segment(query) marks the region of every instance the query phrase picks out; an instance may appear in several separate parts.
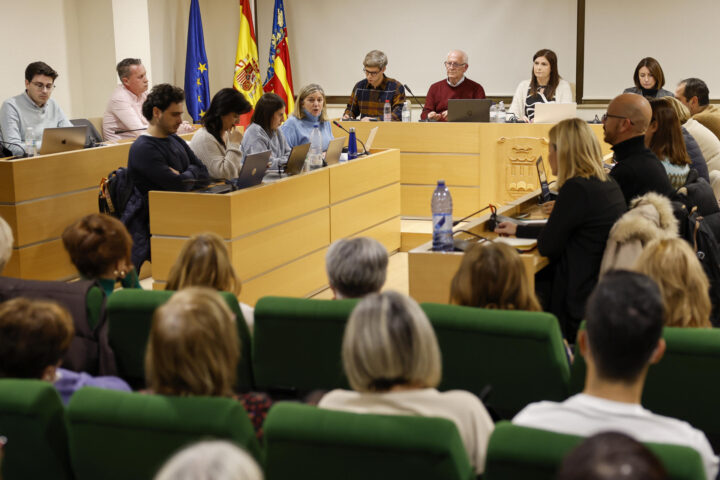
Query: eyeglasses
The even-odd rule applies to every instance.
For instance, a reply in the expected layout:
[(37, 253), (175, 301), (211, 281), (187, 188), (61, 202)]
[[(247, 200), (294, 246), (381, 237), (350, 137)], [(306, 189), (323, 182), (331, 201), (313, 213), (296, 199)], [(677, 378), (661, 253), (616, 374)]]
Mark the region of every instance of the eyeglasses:
[(52, 84), (45, 84), (38, 82), (31, 82), (31, 84), (39, 90), (45, 90), (52, 91), (55, 87), (55, 85), (51, 83)]
[(445, 67), (449, 69), (452, 68), (452, 69), (459, 68), (463, 67), (467, 65), (466, 63), (462, 63), (450, 62), (445, 61), (444, 63)]
[(364, 68), (363, 71), (367, 76), (375, 76), (380, 74), (381, 72), (381, 70), (375, 71), (370, 71)]
[(602, 117), (601, 119), (602, 123), (605, 123), (607, 119), (608, 118), (612, 117), (613, 118), (625, 119), (629, 121), (631, 125), (634, 125), (634, 122), (627, 117), (625, 116), (616, 115), (612, 114), (605, 113)]

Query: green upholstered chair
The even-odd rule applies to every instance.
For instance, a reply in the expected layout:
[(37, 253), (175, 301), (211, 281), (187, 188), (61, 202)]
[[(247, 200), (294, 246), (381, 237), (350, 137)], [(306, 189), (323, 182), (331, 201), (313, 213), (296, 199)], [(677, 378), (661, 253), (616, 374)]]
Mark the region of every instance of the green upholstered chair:
[[(670, 327), (665, 327), (662, 332), (667, 346), (665, 354), (658, 364), (650, 366), (644, 387), (642, 401), (643, 406), (655, 413), (685, 420), (698, 429), (703, 430), (716, 452), (720, 451), (720, 418), (717, 414), (717, 408), (720, 401), (720, 389), (716, 392), (713, 377), (720, 369), (720, 329), (705, 329)], [(571, 393), (577, 393), (583, 390), (586, 370), (586, 364), (576, 347), (575, 361), (572, 367), (571, 378)]]
[[(506, 421), (498, 422), (489, 442), (484, 480), (514, 480), (518, 479), (537, 480), (554, 480), (558, 469), (565, 455), (583, 441), (582, 437), (562, 434), (514, 425)], [(644, 443), (659, 458), (668, 473), (670, 480), (696, 480), (705, 478), (704, 466), (699, 453), (688, 447), (664, 444)]]
[[(134, 289), (124, 289), (113, 293), (107, 300), (107, 312), (109, 324), (109, 343), (114, 352), (119, 376), (124, 379), (135, 389), (145, 388), (144, 366), (145, 352), (155, 309), (166, 302), (172, 295), (174, 291), (157, 291)], [(240, 340), (241, 356), (237, 373), (238, 389), (249, 390), (254, 386), (251, 362), (251, 344), (249, 330), (240, 310), (236, 297), (228, 292), (220, 292), (237, 319), (238, 332)]]
[(358, 300), (318, 300), (267, 296), (260, 299), (256, 305), (253, 339), (253, 365), (256, 384), (260, 389), (300, 394), (317, 389), (349, 388), (343, 371), (341, 359), (341, 348), (346, 322)]
[(20, 479), (73, 479), (68, 444), (68, 437), (64, 407), (57, 392), (51, 383), (39, 380), (17, 379), (0, 379), (0, 435), (7, 437), (8, 442), (4, 450), (4, 458), (2, 462), (2, 478), (7, 480)]
[(349, 413), (322, 409), (298, 403), (280, 402), (273, 406), (264, 424), (266, 451), (266, 480), (295, 478), (317, 480), (342, 478), (348, 480), (417, 478), (450, 480), (474, 478), (474, 473), (456, 426), (448, 419)]
[(203, 439), (222, 439), (231, 441), (246, 449), (257, 459), (261, 461), (260, 449), (248, 416), (240, 402), (229, 398), (213, 397), (177, 397), (123, 392), (86, 387), (75, 392), (68, 407), (70, 449), (73, 469), (78, 480), (89, 479), (121, 480), (132, 479), (152, 479), (156, 472), (169, 457), (182, 447)]
[(541, 400), (563, 400), (567, 397), (570, 372), (560, 329), (556, 318), (551, 313), (495, 310), (424, 302), (421, 306), (428, 316), (436, 333), (442, 354), (443, 368), (440, 390), (461, 389), (478, 394), (488, 385), (493, 388), (486, 402), (503, 418), (510, 418), (529, 403)]

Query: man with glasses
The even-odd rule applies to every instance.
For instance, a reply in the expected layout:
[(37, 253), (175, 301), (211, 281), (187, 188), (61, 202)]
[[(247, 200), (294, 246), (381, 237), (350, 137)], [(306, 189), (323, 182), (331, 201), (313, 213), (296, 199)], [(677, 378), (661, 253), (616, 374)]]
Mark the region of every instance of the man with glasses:
[(4, 143), (3, 145), (11, 151), (13, 155), (22, 156), (24, 152), (23, 146), (28, 128), (32, 128), (36, 139), (42, 139), (42, 133), (45, 128), (66, 127), (72, 126), (59, 106), (50, 97), (55, 86), (54, 82), (58, 75), (56, 71), (43, 62), (33, 62), (26, 67), (25, 74), (25, 92), (5, 101), (0, 109), (0, 134)]
[(673, 191), (668, 176), (656, 155), (645, 146), (645, 133), (651, 121), (652, 115), (652, 110), (647, 99), (641, 95), (633, 94), (621, 94), (613, 99), (607, 108), (607, 112), (602, 118), (605, 142), (611, 144), (616, 164), (609, 173), (618, 183), (628, 204), (633, 199), (651, 191), (664, 195), (670, 195)]
[(468, 69), (468, 55), (462, 50), (452, 50), (448, 54), (444, 63), (448, 78), (432, 84), (427, 94), (424, 108), (421, 115), (421, 119), (427, 119), (433, 121), (447, 121), (448, 99), (485, 99), (485, 92), (481, 85), (465, 77), (465, 73)]
[(384, 73), (388, 62), (387, 57), (384, 53), (378, 50), (373, 50), (366, 55), (363, 64), (363, 69), (366, 79), (359, 82), (354, 86), (349, 103), (343, 115), (343, 119), (352, 119), (359, 118), (363, 120), (382, 120), (384, 107), (386, 100), (390, 102), (393, 121), (401, 121), (402, 109), (405, 99), (404, 86), (396, 80), (385, 76)]

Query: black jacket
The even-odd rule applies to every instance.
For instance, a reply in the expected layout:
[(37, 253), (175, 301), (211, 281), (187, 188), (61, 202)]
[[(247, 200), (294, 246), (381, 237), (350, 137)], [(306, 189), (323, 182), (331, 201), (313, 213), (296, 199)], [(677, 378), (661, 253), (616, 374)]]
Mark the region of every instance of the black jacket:
[(537, 237), (539, 253), (549, 258), (554, 269), (552, 289), (549, 305), (549, 310), (559, 318), (564, 333), (570, 342), (574, 340), (574, 333), (583, 317), (587, 299), (598, 281), (600, 266), (610, 230), (614, 223), (628, 209), (622, 192), (615, 180), (602, 181), (596, 178), (587, 179), (576, 177), (566, 181), (559, 190), (555, 205), (546, 225), (542, 227), (518, 226), (517, 237)]
[(644, 137), (641, 135), (619, 143), (612, 147), (617, 162), (610, 174), (617, 182), (621, 189), (627, 204), (634, 198), (651, 191), (667, 196), (672, 194), (673, 190), (666, 172), (656, 155), (645, 146)]

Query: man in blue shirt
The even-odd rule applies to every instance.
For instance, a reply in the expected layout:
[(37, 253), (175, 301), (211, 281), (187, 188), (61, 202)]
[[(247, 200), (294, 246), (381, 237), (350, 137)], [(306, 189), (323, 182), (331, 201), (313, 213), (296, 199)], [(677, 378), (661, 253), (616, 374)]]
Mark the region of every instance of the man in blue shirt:
[(43, 62), (33, 62), (26, 67), (25, 74), (25, 92), (5, 101), (0, 109), (0, 134), (5, 147), (9, 149), (13, 155), (20, 156), (25, 154), (24, 146), (29, 127), (33, 129), (33, 135), (36, 140), (41, 140), (45, 128), (66, 127), (72, 126), (59, 106), (50, 97), (55, 87), (54, 82), (58, 75), (56, 71)]

